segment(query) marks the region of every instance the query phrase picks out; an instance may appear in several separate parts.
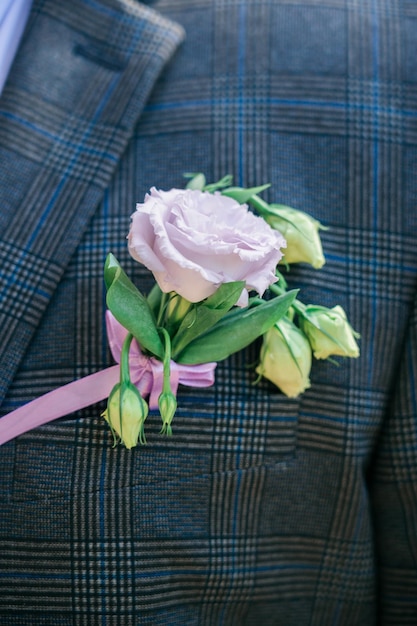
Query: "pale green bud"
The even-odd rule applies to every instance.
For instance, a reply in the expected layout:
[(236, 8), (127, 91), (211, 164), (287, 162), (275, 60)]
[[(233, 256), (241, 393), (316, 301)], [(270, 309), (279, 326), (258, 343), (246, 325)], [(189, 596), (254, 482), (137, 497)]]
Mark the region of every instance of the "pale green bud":
[(172, 431), (171, 424), (177, 408), (177, 403), (175, 395), (171, 391), (167, 391), (161, 393), (158, 399), (158, 404), (160, 413), (163, 423), (161, 433), (171, 435)]
[(181, 322), (192, 306), (191, 302), (174, 292), (173, 291), (170, 295), (169, 301), (167, 307), (167, 319), (170, 326), (175, 327), (179, 326)]
[(355, 332), (349, 323), (345, 312), (342, 307), (338, 305), (331, 309), (313, 305), (308, 305), (305, 309), (305, 317), (300, 320), (301, 327), (307, 336), (311, 344), (314, 354), (317, 359), (325, 359), (332, 355), (337, 355), (355, 358), (359, 356), (359, 348), (355, 339), (359, 337), (359, 334)]
[(142, 443), (146, 443), (144, 432), (144, 423), (148, 413), (148, 406), (138, 390), (132, 383), (128, 382), (118, 383), (113, 389), (109, 396), (107, 408), (103, 416), (109, 424), (113, 432), (119, 436), (122, 443), (129, 449), (136, 446), (139, 440)]
[(312, 361), (311, 347), (307, 339), (300, 329), (294, 325), (290, 319), (283, 317), (264, 335), (260, 356), (260, 364), (255, 371), (272, 382), (288, 397), (296, 397), (310, 387), (309, 377)]
[(316, 269), (321, 268), (325, 262), (319, 232), (322, 227), (319, 221), (313, 218), (305, 212), (288, 207), (284, 205), (269, 204), (270, 211), (264, 217), (271, 227), (279, 231), (284, 237), (287, 243), (287, 247), (283, 251), (284, 255), (281, 263), (288, 264), (303, 262), (309, 263)]

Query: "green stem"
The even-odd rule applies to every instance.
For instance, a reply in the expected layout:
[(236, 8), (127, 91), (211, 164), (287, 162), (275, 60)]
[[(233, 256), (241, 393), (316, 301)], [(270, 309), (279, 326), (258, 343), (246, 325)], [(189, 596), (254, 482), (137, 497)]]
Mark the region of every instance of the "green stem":
[[(291, 305), (298, 314), (305, 318), (307, 318), (305, 305), (298, 299), (294, 299)], [(273, 284), (269, 286), (269, 290), (276, 295), (283, 295), (287, 293), (286, 289), (282, 287), (278, 284)]]
[(133, 335), (129, 332), (123, 343), (121, 352), (120, 367), (120, 384), (126, 383), (130, 383), (130, 373), (129, 358), (129, 354), (131, 343), (133, 339)]
[(161, 327), (163, 319), (165, 315), (169, 300), (169, 294), (162, 291), (162, 295), (160, 303), (157, 321), (157, 327)]
[(265, 201), (259, 196), (255, 194), (250, 198), (249, 203), (259, 212), (261, 216), (270, 215), (271, 213), (268, 203)]
[(159, 331), (163, 335), (165, 346), (163, 364), (163, 393), (171, 392), (170, 379), (170, 372), (171, 350), (171, 339), (168, 332), (165, 328), (160, 328)]

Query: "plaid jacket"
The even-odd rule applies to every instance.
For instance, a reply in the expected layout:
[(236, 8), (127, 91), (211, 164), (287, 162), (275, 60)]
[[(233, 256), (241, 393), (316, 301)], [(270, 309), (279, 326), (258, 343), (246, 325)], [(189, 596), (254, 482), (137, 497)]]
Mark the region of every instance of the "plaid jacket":
[(128, 257), (125, 240), (131, 212), (152, 184), (165, 189), (183, 185), (183, 171), (203, 171), (211, 182), (230, 172), (238, 185), (273, 183), (265, 198), (307, 210), (330, 228), (322, 234), (328, 263), (319, 273), (305, 265), (291, 271), (290, 282), (302, 287), (304, 301), (343, 306), (361, 335), (361, 358), (340, 364), (315, 363), (311, 390), (290, 401), (265, 380), (257, 385), (247, 363), (257, 361), (258, 345), (219, 364), (214, 387), (203, 390), (180, 388), (173, 438), (159, 436), (159, 417), (151, 413), (147, 423), (148, 446), (131, 450), (115, 447), (97, 405), (27, 433), (0, 448), (0, 623), (6, 625), (51, 625), (326, 626), (415, 625), (417, 621), (417, 405), (415, 383), (417, 367), (416, 281), (417, 277), (417, 2), (406, 0), (158, 0), (152, 7), (130, 0), (35, 0), (24, 38), (0, 103), (0, 337), (0, 381), (3, 413), (53, 388), (111, 364), (104, 328), (103, 260), (112, 250), (144, 292), (153, 284), (150, 275)]

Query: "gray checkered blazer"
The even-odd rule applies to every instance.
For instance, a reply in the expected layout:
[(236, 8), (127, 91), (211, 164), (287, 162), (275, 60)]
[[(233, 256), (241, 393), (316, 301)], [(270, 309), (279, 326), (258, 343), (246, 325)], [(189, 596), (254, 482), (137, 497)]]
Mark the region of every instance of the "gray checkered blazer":
[(417, 336), (415, 303), (417, 275), (417, 2), (413, 0), (161, 0), (147, 5), (131, 0), (35, 0), (23, 40), (0, 102), (0, 385), (3, 414), (55, 387), (112, 364), (105, 337), (102, 265), (111, 250), (145, 293), (153, 283), (150, 274), (129, 258), (125, 239), (132, 211), (152, 184), (165, 189), (183, 185), (183, 171), (203, 171), (211, 182), (230, 172), (238, 185), (273, 184), (264, 197), (308, 211), (329, 227), (322, 237), (328, 262), (320, 273), (305, 265), (291, 270), (289, 284), (302, 287), (304, 301), (343, 306), (361, 335), (362, 358), (335, 364), (316, 362), (311, 387), (300, 399), (290, 401), (265, 380), (257, 385), (247, 364), (257, 360), (258, 344), (218, 365), (215, 386), (202, 390), (180, 388), (173, 438), (159, 436), (160, 420), (155, 412), (148, 417), (148, 446), (130, 450), (114, 447), (99, 404), (27, 433), (0, 447), (0, 621), (1, 625), (356, 626), (417, 624)]

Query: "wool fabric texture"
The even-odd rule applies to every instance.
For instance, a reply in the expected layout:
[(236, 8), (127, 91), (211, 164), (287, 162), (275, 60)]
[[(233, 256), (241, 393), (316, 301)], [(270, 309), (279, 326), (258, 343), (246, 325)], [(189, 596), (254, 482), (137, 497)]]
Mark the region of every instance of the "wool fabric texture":
[(215, 386), (205, 389), (180, 388), (172, 438), (159, 436), (160, 418), (152, 411), (147, 419), (147, 447), (115, 449), (99, 404), (30, 432), (0, 447), (0, 621), (3, 626), (47, 625), (300, 626), (411, 626), (417, 623), (417, 403), (415, 389), (417, 365), (417, 176), (417, 11), (414, 2), (362, 0), (161, 0), (146, 4), (129, 0), (34, 0), (27, 27), (0, 102), (0, 346), (0, 387), (3, 413), (53, 388), (112, 364), (105, 336), (103, 262), (110, 250), (145, 293), (153, 286), (153, 275), (130, 257), (126, 243), (132, 210), (153, 184), (158, 190), (183, 187), (183, 172), (203, 171), (211, 183), (230, 173), (238, 186), (272, 183), (264, 198), (306, 211), (329, 228), (321, 234), (327, 262), (319, 272), (304, 264), (290, 270), (289, 285), (303, 288), (303, 302), (342, 306), (360, 336), (361, 356), (336, 367), (327, 361), (314, 362), (310, 388), (298, 399), (287, 398), (265, 379), (257, 385), (246, 364), (257, 362), (257, 344), (217, 365)]

